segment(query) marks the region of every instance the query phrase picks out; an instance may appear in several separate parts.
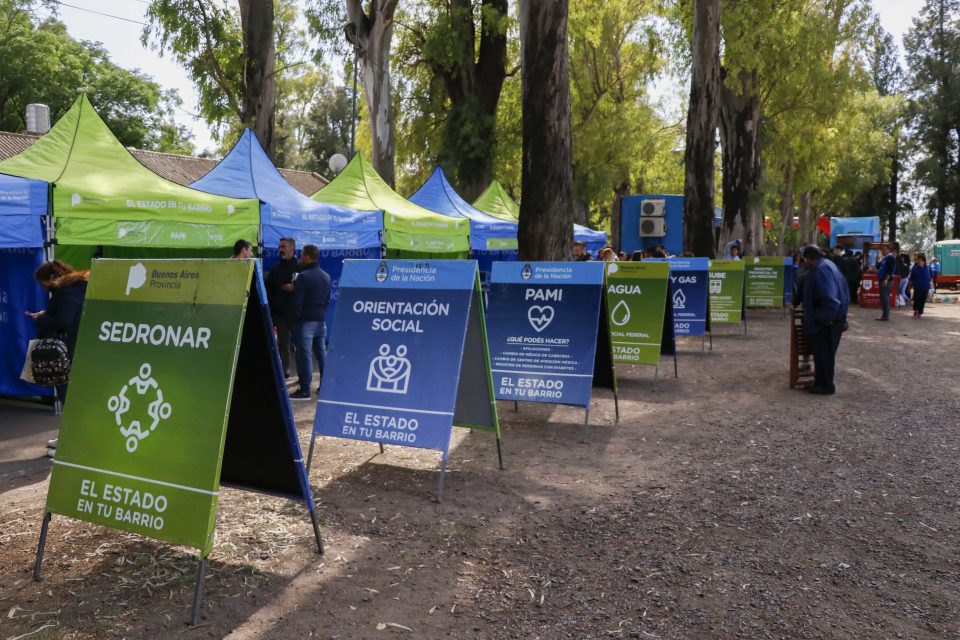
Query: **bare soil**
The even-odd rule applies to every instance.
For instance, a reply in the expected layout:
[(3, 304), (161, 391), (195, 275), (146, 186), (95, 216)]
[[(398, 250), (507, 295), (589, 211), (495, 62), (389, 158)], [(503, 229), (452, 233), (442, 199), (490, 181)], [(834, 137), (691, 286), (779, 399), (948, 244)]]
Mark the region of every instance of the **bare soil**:
[[(836, 396), (813, 396), (787, 388), (788, 319), (778, 311), (750, 311), (747, 335), (722, 326), (714, 334), (713, 351), (700, 354), (700, 339), (681, 340), (678, 379), (665, 358), (656, 391), (651, 367), (619, 369), (621, 420), (615, 425), (612, 393), (596, 390), (590, 416), (589, 442), (581, 444), (583, 411), (549, 405), (500, 403), (505, 469), (499, 470), (492, 435), (456, 429), (443, 502), (435, 502), (439, 454), (393, 446), (380, 455), (375, 444), (320, 438), (311, 475), (327, 552), (317, 556), (309, 523), (301, 504), (234, 490), (223, 491), (200, 626), (187, 627), (196, 562), (193, 551), (54, 516), (41, 583), (30, 579), (50, 467), (41, 458), (48, 431), (38, 427), (34, 448), (0, 448), (21, 458), (0, 464), (0, 553), (0, 638), (403, 638), (552, 639), (577, 638), (960, 638), (960, 474), (957, 463), (960, 436), (956, 376), (960, 346), (960, 305), (930, 305), (923, 321), (897, 311), (890, 323), (873, 322), (875, 311), (855, 309), (840, 348)], [(313, 406), (296, 407), (303, 448), (309, 443)]]

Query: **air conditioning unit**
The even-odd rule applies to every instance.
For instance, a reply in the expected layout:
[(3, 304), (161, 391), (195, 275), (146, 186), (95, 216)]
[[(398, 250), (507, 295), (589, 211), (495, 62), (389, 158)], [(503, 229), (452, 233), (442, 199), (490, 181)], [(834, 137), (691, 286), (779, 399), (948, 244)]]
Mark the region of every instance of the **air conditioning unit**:
[(639, 228), (639, 235), (641, 238), (652, 237), (664, 237), (666, 234), (666, 226), (664, 217), (645, 217), (640, 219)]
[(651, 199), (641, 201), (641, 217), (663, 217), (665, 214), (665, 208), (666, 202), (662, 199)]

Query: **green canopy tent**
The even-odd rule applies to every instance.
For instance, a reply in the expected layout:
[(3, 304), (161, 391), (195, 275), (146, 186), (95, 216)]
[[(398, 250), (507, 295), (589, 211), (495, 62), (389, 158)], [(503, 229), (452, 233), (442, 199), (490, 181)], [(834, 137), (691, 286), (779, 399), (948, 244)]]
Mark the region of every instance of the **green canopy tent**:
[(515, 222), (519, 220), (519, 206), (502, 187), (497, 180), (493, 180), (487, 188), (477, 199), (473, 204), (474, 207), (488, 214), (501, 219)]
[[(486, 190), (478, 197), (473, 206), (483, 212), (504, 220), (519, 221), (519, 205), (501, 186), (497, 181), (493, 180)], [(594, 230), (578, 224), (573, 224), (574, 241), (583, 242), (586, 246), (587, 250), (593, 257), (597, 257), (598, 252), (607, 242), (606, 232)]]
[(53, 184), (53, 207), (57, 256), (80, 266), (87, 264), (96, 251), (116, 257), (135, 255), (208, 257), (228, 255), (235, 241), (242, 238), (257, 243), (260, 203), (255, 199), (238, 199), (216, 196), (180, 185), (160, 177), (138, 162), (116, 138), (83, 94), (50, 131), (25, 151), (0, 163), (0, 173), (43, 180)]
[(410, 202), (391, 189), (381, 178), (361, 153), (357, 153), (354, 157), (333, 181), (311, 196), (314, 200), (362, 211), (383, 210), (384, 234), (388, 257), (398, 257), (467, 258), (469, 254), (469, 220), (465, 218), (453, 218), (432, 212)]

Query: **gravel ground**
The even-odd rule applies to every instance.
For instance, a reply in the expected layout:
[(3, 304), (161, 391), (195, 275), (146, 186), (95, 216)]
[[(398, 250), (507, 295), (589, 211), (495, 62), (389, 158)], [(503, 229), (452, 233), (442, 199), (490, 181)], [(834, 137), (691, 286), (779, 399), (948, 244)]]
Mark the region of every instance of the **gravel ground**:
[[(200, 626), (187, 627), (195, 566), (193, 552), (55, 516), (41, 583), (30, 577), (50, 466), (39, 463), (47, 431), (38, 431), (36, 452), (15, 448), (25, 464), (0, 459), (0, 568), (0, 638), (155, 638), (163, 634), (186, 638), (475, 638), (480, 639), (649, 638), (960, 638), (958, 406), (954, 381), (960, 350), (960, 305), (931, 305), (921, 322), (900, 310), (890, 323), (874, 323), (875, 311), (855, 309), (840, 348), (836, 396), (814, 396), (787, 389), (787, 317), (777, 311), (751, 311), (748, 335), (718, 328), (712, 352), (700, 355), (700, 339), (680, 342), (679, 378), (662, 377), (655, 391), (651, 368), (619, 369), (621, 421), (614, 425), (612, 395), (595, 392), (588, 443), (581, 443), (583, 412), (570, 408), (501, 402), (505, 471), (496, 469), (496, 447), (489, 433), (456, 431), (444, 501), (434, 501), (438, 454), (393, 446), (382, 456), (373, 444), (321, 438), (311, 474), (328, 551), (316, 556), (311, 529), (300, 504), (228, 489), (223, 493)], [(297, 407), (302, 441), (308, 443), (313, 407)], [(0, 424), (18, 415), (0, 406)]]

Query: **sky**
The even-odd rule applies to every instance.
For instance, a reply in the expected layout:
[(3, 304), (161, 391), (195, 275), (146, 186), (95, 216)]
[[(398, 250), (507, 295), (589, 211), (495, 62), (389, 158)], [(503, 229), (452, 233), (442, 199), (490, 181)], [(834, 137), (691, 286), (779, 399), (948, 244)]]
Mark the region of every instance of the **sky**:
[[(115, 63), (126, 68), (137, 69), (150, 76), (163, 87), (176, 89), (184, 102), (176, 115), (177, 121), (191, 130), (197, 151), (216, 148), (216, 143), (211, 140), (209, 127), (196, 114), (197, 95), (186, 71), (169, 57), (142, 45), (140, 41), (147, 4), (146, 0), (66, 0), (58, 3), (59, 17), (74, 38), (101, 42)], [(903, 34), (909, 29), (912, 20), (923, 4), (923, 0), (872, 0), (883, 27), (895, 36), (901, 46)], [(663, 93), (662, 100), (667, 101), (681, 99), (680, 95), (668, 89), (666, 83), (654, 90)]]

